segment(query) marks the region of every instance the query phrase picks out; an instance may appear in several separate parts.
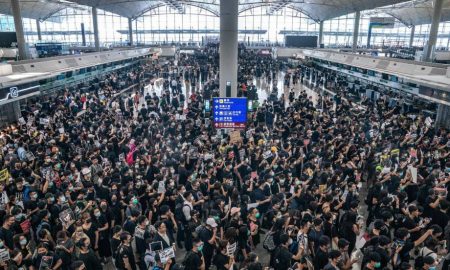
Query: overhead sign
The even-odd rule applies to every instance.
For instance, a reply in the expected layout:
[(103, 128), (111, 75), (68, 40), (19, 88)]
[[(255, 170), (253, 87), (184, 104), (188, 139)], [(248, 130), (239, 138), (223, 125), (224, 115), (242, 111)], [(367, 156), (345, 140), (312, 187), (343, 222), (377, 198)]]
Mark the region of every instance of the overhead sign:
[(373, 28), (394, 28), (395, 22), (395, 18), (393, 17), (371, 17), (370, 19), (370, 23)]
[(39, 91), (39, 84), (34, 84), (32, 85), (28, 84), (24, 84), (18, 86), (2, 88), (0, 90), (0, 102), (6, 102), (9, 100), (15, 99), (27, 95), (34, 93), (38, 93)]
[(245, 128), (246, 123), (247, 119), (247, 98), (213, 98), (213, 104), (214, 128)]

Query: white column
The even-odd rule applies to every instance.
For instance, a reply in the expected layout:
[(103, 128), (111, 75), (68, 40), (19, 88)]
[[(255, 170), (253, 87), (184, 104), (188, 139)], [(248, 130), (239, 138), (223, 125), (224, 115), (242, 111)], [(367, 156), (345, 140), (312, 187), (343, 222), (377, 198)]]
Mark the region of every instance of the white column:
[(36, 24), (37, 30), (38, 40), (41, 41), (42, 39), (41, 30), (40, 23), (39, 19), (36, 19)]
[(353, 37), (352, 51), (355, 52), (357, 48), (358, 37), (359, 35), (360, 17), (361, 16), (360, 11), (356, 11), (355, 16), (354, 26)]
[(231, 97), (237, 97), (237, 80), (238, 58), (238, 0), (220, 0), (220, 97), (226, 97), (226, 89), (227, 83), (231, 85)]
[(24, 60), (24, 59), (28, 59), (28, 55), (26, 45), (23, 26), (21, 11), (20, 5), (20, 1), (18, 0), (11, 0), (11, 7), (13, 15), (16, 34), (17, 42), (19, 53), (19, 59)]
[(320, 45), (323, 44), (323, 33), (324, 21), (320, 21), (319, 28), (319, 46), (318, 46), (320, 49)]
[(132, 30), (133, 32), (132, 27), (132, 19), (130, 18), (128, 18), (128, 26), (129, 36), (129, 40), (130, 46), (133, 46), (133, 35)]
[(95, 50), (98, 51), (100, 50), (99, 37), (98, 24), (98, 20), (97, 16), (98, 16), (97, 12), (97, 8), (96, 7), (92, 7), (92, 16), (93, 24), (94, 36)]
[(415, 26), (414, 24), (411, 28), (411, 29), (409, 44), (410, 49), (413, 45), (415, 33)]
[(432, 23), (430, 29), (430, 33), (425, 52), (424, 53), (423, 61), (431, 61), (431, 54), (436, 44), (438, 31), (439, 29), (439, 25), (441, 17), (443, 2), (443, 0), (434, 0), (433, 3), (433, 12)]

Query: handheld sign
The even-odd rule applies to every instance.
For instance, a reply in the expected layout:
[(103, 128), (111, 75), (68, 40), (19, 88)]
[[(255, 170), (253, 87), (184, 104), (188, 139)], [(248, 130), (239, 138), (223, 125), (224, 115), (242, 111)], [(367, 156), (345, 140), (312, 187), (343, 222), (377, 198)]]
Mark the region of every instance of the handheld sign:
[(10, 255), (8, 250), (6, 249), (2, 249), (0, 252), (0, 262), (4, 262), (9, 260), (10, 259)]
[(173, 247), (172, 247), (165, 249), (159, 252), (160, 257), (161, 261), (161, 263), (165, 264), (169, 259), (174, 258), (175, 258), (175, 253)]
[(75, 216), (73, 212), (69, 207), (68, 209), (67, 209), (63, 211), (59, 214), (59, 218), (65, 228), (67, 228), (71, 226), (75, 221)]

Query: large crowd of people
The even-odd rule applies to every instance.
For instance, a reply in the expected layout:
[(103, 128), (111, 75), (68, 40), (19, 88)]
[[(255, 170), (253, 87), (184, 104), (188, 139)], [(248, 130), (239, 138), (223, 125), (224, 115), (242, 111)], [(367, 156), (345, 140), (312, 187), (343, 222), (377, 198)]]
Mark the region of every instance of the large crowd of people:
[[(150, 64), (119, 74), (111, 74), (95, 89), (85, 92), (70, 90), (29, 108), (19, 122), (8, 126), (0, 132), (0, 177), (0, 266), (6, 269), (98, 270), (109, 265), (121, 270), (172, 269), (201, 270), (214, 268), (220, 270), (240, 269), (261, 270), (267, 267), (278, 270), (297, 269), (341, 269), (448, 269), (447, 246), (450, 240), (448, 183), (450, 170), (449, 154), (450, 136), (446, 130), (434, 128), (432, 120), (421, 115), (405, 115), (389, 103), (389, 97), (383, 96), (376, 102), (355, 103), (341, 91), (342, 98), (320, 97), (321, 103), (314, 102), (306, 91), (289, 91), (289, 96), (277, 95), (261, 103), (257, 110), (249, 114), (247, 126), (237, 139), (228, 132), (214, 129), (212, 120), (205, 110), (205, 90), (213, 96), (218, 92), (218, 55), (207, 49), (196, 56), (183, 56), (164, 65)], [(303, 81), (302, 66), (288, 72), (282, 63), (243, 51), (241, 86), (246, 89), (255, 76), (271, 82), (281, 77), (287, 90)], [(150, 72), (154, 78), (148, 87), (137, 87), (135, 91), (118, 95), (120, 80), (140, 84)]]

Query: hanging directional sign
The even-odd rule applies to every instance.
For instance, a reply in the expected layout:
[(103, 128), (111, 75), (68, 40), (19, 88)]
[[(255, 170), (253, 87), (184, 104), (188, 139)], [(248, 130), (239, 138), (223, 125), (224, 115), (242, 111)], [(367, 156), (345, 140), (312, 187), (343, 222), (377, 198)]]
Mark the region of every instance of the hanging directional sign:
[(247, 98), (213, 98), (213, 112), (214, 128), (228, 128), (232, 129), (239, 128), (245, 128), (247, 119)]

